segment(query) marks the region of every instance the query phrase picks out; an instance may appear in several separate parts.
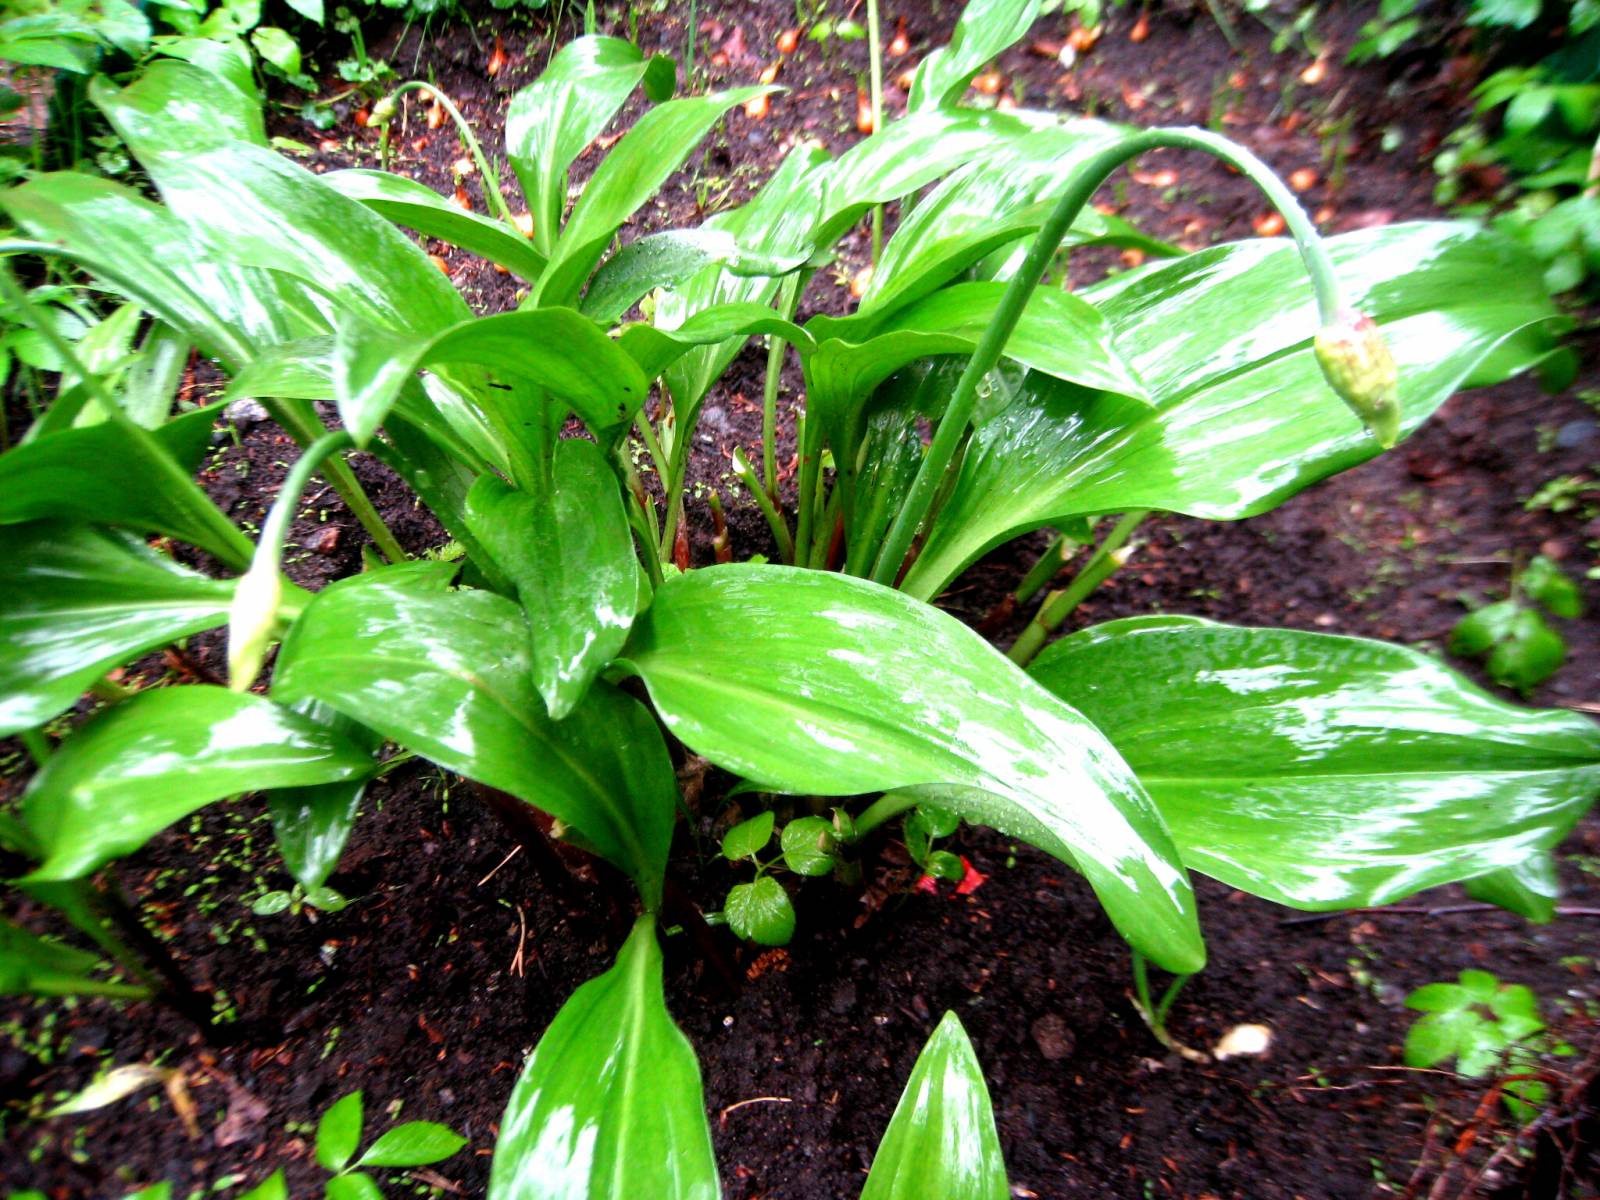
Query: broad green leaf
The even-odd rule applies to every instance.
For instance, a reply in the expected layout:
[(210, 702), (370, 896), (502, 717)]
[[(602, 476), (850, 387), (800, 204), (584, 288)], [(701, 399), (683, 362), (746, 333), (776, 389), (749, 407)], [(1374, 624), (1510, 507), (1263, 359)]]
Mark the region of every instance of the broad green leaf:
[(325, 1200), (385, 1200), (382, 1190), (371, 1176), (359, 1171), (330, 1178), (326, 1183)]
[(770, 842), (774, 828), (774, 814), (769, 810), (733, 826), (724, 836), (721, 843), (721, 850), (724, 857), (732, 861), (756, 857)]
[(356, 1165), (368, 1167), (408, 1167), (428, 1165), (449, 1158), (467, 1145), (467, 1140), (441, 1124), (425, 1121), (413, 1121), (392, 1128), (379, 1137), (358, 1159)]
[(264, 147), (226, 138), (223, 131), (206, 129), (218, 90), (205, 72), (165, 60), (151, 65), (134, 85), (119, 90), (100, 77), (91, 84), (91, 96), (145, 167), (170, 210), (186, 223), (204, 248), (223, 263), (283, 271), (311, 285), (333, 303), (330, 308), (412, 336), (430, 336), (469, 317), (469, 310), (449, 282), (416, 244), (382, 217), (329, 186), (316, 175)]
[(1452, 630), (1449, 639), (1449, 650), (1456, 655), (1472, 657), (1487, 653), (1499, 642), (1511, 636), (1519, 606), (1515, 601), (1507, 600), (1485, 606), (1470, 613), (1459, 621)]
[[(136, 87), (131, 87), (119, 95), (120, 120), (133, 128), (156, 119), (191, 143), (237, 140), (263, 147), (267, 145), (260, 99), (235, 87), (218, 87), (219, 75), (199, 65), (158, 59), (145, 68)], [(102, 76), (94, 82), (102, 84), (102, 91), (91, 85), (90, 96), (100, 106), (106, 95)], [(263, 58), (274, 59), (252, 38)]]
[(818, 815), (791, 820), (783, 829), (780, 840), (785, 865), (792, 871), (803, 876), (819, 876), (829, 874), (836, 862), (834, 851), (836, 844), (832, 822)]
[[(577, 413), (597, 436), (625, 427), (645, 400), (649, 385), (636, 364), (600, 327), (574, 310), (560, 307), (525, 310), (462, 322), (424, 341), (379, 328), (348, 323), (340, 327), (333, 376), (340, 413), (358, 442), (369, 440), (407, 383), (419, 368), (446, 364), (463, 364), (488, 370), (492, 389), (495, 376), (520, 378), (549, 391)], [(545, 413), (508, 412), (504, 419), (523, 422), (547, 418)]]
[(646, 61), (632, 43), (615, 37), (587, 36), (571, 40), (553, 57), (540, 78), (514, 95), (506, 114), (505, 134), (508, 156), (522, 186), (534, 223), (534, 237), (546, 255), (554, 245), (566, 204), (569, 166), (606, 127), (647, 72), (656, 75), (656, 86), (649, 89), (657, 99), (670, 95), (676, 67), (662, 55)]
[(297, 42), (281, 28), (268, 26), (254, 29), (250, 34), (250, 42), (265, 61), (287, 75), (297, 75), (301, 68), (301, 51)]
[(905, 197), (972, 160), (994, 154), (999, 147), (1056, 121), (1056, 117), (1013, 113), (962, 111), (924, 111), (888, 125), (882, 133), (867, 138), (816, 174), (816, 184), (823, 196), (820, 216), (810, 239), (820, 249), (830, 248), (871, 207)]
[(8, 583), (0, 595), (0, 737), (42, 724), (68, 708), (97, 677), (149, 650), (226, 622), (233, 584), (209, 579), (150, 549), (136, 538), (99, 528), (53, 522), (0, 526), (0, 561), (7, 563)]
[(288, 1200), (289, 1195), (283, 1170), (280, 1167), (254, 1188), (240, 1196), (238, 1200)]
[(986, 1083), (970, 1042), (955, 1012), (947, 1012), (921, 1052), (877, 1150), (860, 1200), (1006, 1200), (1010, 1193)]
[(1566, 657), (1566, 643), (1548, 624), (1537, 609), (1520, 607), (1512, 615), (1506, 635), (1493, 646), (1486, 664), (1486, 671), (1493, 681), (1503, 686), (1519, 690), (1526, 695), (1539, 683), (1559, 669)]
[[(287, 869), (298, 884), (309, 892), (319, 890), (337, 866), (355, 822), (368, 780), (360, 778), (317, 786), (275, 790), (266, 796), (275, 839)], [(371, 753), (378, 751), (382, 740), (360, 724), (312, 700), (297, 707), (297, 711), (320, 724), (328, 726)], [(435, 568), (445, 564), (424, 564)]]
[[(0, 206), (27, 232), (94, 274), (103, 284), (139, 302), (232, 369), (251, 359), (255, 347), (322, 332), (330, 328), (304, 284), (275, 270), (236, 266), (215, 256), (196, 256), (193, 232), (170, 211), (109, 180), (74, 172), (44, 174), (16, 187), (0, 191)], [(115, 239), (105, 237), (107, 228), (118, 231)]]
[(686, 160), (697, 144), (729, 109), (775, 89), (762, 85), (671, 100), (648, 111), (611, 150), (588, 181), (549, 257), (549, 267), (535, 295), (541, 305), (562, 304), (575, 300), (584, 283), (618, 230)]
[[(671, 370), (684, 357), (702, 348), (741, 344), (751, 334), (764, 334), (782, 338), (806, 352), (814, 348), (814, 341), (805, 329), (779, 317), (772, 309), (749, 302), (716, 303), (672, 327), (635, 323), (624, 326), (618, 340), (622, 347), (638, 364), (647, 377), (654, 378), (666, 372), (669, 380), (678, 376)], [(695, 400), (693, 392), (683, 394), (686, 400)]]
[(1519, 865), (1504, 868), (1464, 882), (1466, 892), (1476, 900), (1495, 904), (1540, 925), (1553, 920), (1560, 889), (1555, 862), (1548, 851), (1539, 851)]
[(360, 1090), (347, 1095), (329, 1107), (320, 1118), (315, 1137), (315, 1153), (318, 1164), (330, 1171), (340, 1171), (349, 1163), (359, 1145), (363, 1123), (363, 1098)]
[(95, 956), (53, 941), (46, 941), (0, 916), (0, 995), (66, 996), (71, 995), (98, 995), (119, 998), (141, 998), (148, 994), (146, 987), (92, 977), (89, 973), (101, 964)]
[(940, 806), (1044, 848), (1085, 873), (1120, 932), (1142, 953), (1176, 972), (1191, 973), (1205, 961), (1191, 890), (1159, 814), (1123, 760), (1092, 724), (1037, 686), (1003, 656), (952, 617), (890, 589), (844, 576), (775, 566), (731, 565), (695, 571), (666, 582), (636, 625), (617, 665), (641, 675), (666, 725), (695, 752), (769, 791), (834, 796), (947, 784)]
[(603, 682), (596, 682), (573, 714), (559, 724), (550, 720), (533, 684), (526, 617), (517, 603), (486, 591), (428, 594), (387, 582), (381, 574), (343, 580), (315, 596), (279, 650), (273, 695), (288, 702), (317, 699), (447, 769), (515, 795), (576, 829), (596, 851), (632, 875), (650, 908), (657, 903), (676, 810), (676, 781), (659, 731), (641, 704)]
[(1040, 654), (1030, 673), (1104, 731), (1148, 789), (1170, 827), (1186, 866), (1256, 895), (1299, 908), (1323, 910), (1384, 904), (1429, 887), (1522, 865), (1532, 853), (1556, 846), (1600, 791), (1600, 728), (1577, 714), (1523, 710), (1495, 699), (1421, 652), (1368, 640), (1287, 630), (1238, 628), (1185, 618), (1110, 622), (1067, 637)]
[(347, 739), (260, 696), (203, 685), (146, 691), (99, 714), (58, 749), (32, 780), (21, 801), (24, 820), (43, 848), (46, 861), (26, 878), (46, 881), (76, 878), (137, 849), (162, 828), (219, 798), (265, 788), (312, 785), (366, 776), (374, 767), (369, 755)]
[(463, 249), (502, 266), (526, 281), (535, 281), (545, 268), (545, 258), (518, 232), (495, 220), (464, 210), (423, 183), (387, 172), (352, 169), (326, 173), (321, 178), (330, 186), (399, 225)]
[(325, 18), (323, 0), (284, 0), (291, 9), (306, 19), (318, 25), (323, 24)]
[[(1149, 508), (1231, 520), (1265, 511), (1311, 483), (1373, 457), (1380, 449), (1326, 385), (1310, 346), (1318, 324), (1308, 282), (1293, 248), (1260, 239), (1197, 253), (1117, 278), (1080, 294), (1106, 315), (1118, 350), (1156, 402), (1153, 410), (1030, 375), (1012, 404), (974, 430), (958, 479), (902, 586), (916, 597), (932, 597), (982, 554), (1019, 533), (1077, 516)], [(1329, 242), (1348, 301), (1380, 322), (1398, 363), (1406, 431), (1412, 430), (1467, 381), (1482, 383), (1490, 359), (1501, 377), (1532, 365), (1544, 351), (1545, 329), (1558, 318), (1543, 289), (1537, 264), (1510, 241), (1459, 223), (1418, 223), (1346, 235)]]
[(166, 533), (207, 550), (229, 564), (242, 567), (248, 563), (249, 545), (191, 477), (208, 443), (216, 412), (200, 409), (173, 420), (154, 431), (144, 431), (109, 422), (67, 430), (26, 443), (0, 456), (0, 526), (45, 519), (110, 524), (138, 531)]
[(784, 946), (792, 939), (796, 918), (792, 904), (783, 886), (768, 875), (749, 883), (737, 884), (730, 890), (724, 907), (729, 926), (736, 935), (761, 945)]
[(952, 106), (959, 100), (973, 77), (989, 62), (1025, 35), (1043, 6), (1042, 0), (969, 0), (955, 26), (949, 44), (930, 53), (918, 68), (912, 82), (908, 100), (908, 109), (912, 114), (926, 109)]
[(673, 1023), (664, 1003), (661, 954), (651, 917), (641, 917), (610, 970), (579, 988), (559, 1011), (530, 1056), (502, 1119), (490, 1173), (488, 1200), (714, 1200), (720, 1192), (696, 1059), (691, 1045)]
[(646, 595), (617, 478), (598, 445), (583, 439), (565, 439), (555, 447), (549, 489), (538, 493), (513, 490), (495, 476), (482, 476), (468, 497), (467, 521), (514, 585), (529, 622), (532, 677), (553, 721), (568, 716), (621, 646)]
[(720, 266), (734, 274), (766, 279), (788, 273), (805, 264), (810, 252), (774, 257), (754, 254), (742, 249), (732, 235), (722, 229), (703, 228), (691, 230), (671, 230), (639, 238), (620, 249), (595, 272), (580, 306), (585, 315), (606, 326), (615, 323), (637, 302), (652, 290), (680, 285), (707, 267)]

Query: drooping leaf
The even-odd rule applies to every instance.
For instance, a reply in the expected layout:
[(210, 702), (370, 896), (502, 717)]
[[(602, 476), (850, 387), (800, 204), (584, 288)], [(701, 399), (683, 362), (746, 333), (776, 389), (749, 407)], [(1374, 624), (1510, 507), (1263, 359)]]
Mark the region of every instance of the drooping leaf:
[(986, 1083), (968, 1037), (954, 1012), (947, 1012), (921, 1052), (874, 1157), (861, 1200), (1006, 1200), (1010, 1193)]
[[(207, 445), (216, 412), (200, 409), (170, 421), (156, 431), (145, 431), (110, 422), (70, 429), (32, 441), (0, 455), (0, 526), (47, 519), (117, 525), (142, 533), (163, 532), (207, 550), (232, 566), (244, 567), (249, 561), (250, 545), (191, 478)], [(106, 463), (117, 463), (117, 470), (105, 470)]]
[[(485, 368), (493, 376), (519, 378), (547, 390), (574, 409), (597, 436), (626, 426), (645, 398), (649, 385), (634, 362), (597, 325), (570, 308), (542, 308), (465, 321), (423, 341), (375, 327), (348, 322), (340, 328), (333, 375), (340, 415), (359, 442), (370, 438), (417, 369), (446, 363)], [(545, 420), (546, 413), (506, 413), (511, 421)]]
[(514, 95), (506, 115), (505, 137), (508, 155), (524, 191), (534, 222), (534, 238), (546, 255), (556, 241), (566, 203), (568, 168), (603, 130), (647, 73), (655, 75), (655, 86), (649, 88), (655, 100), (670, 95), (675, 78), (675, 65), (661, 55), (646, 61), (637, 48), (625, 39), (590, 35), (571, 40), (554, 57), (538, 79)]
[(463, 249), (502, 266), (526, 281), (536, 280), (545, 267), (545, 258), (518, 232), (495, 220), (467, 211), (419, 181), (386, 172), (357, 169), (329, 172), (321, 177), (330, 186), (399, 225)]
[(959, 100), (973, 77), (989, 62), (1025, 35), (1041, 10), (1043, 0), (969, 0), (953, 30), (949, 44), (930, 53), (918, 68), (908, 98), (908, 111), (914, 112), (953, 105)]
[(1554, 859), (1548, 851), (1538, 851), (1521, 864), (1503, 868), (1464, 882), (1466, 892), (1476, 900), (1493, 904), (1522, 916), (1534, 923), (1547, 923), (1554, 918), (1556, 901), (1561, 891)]
[(483, 476), (468, 497), (467, 520), (516, 588), (517, 596), (527, 614), (534, 681), (553, 721), (569, 715), (622, 645), (642, 601), (641, 574), (616, 476), (598, 445), (582, 439), (566, 439), (555, 447), (550, 490), (536, 493), (513, 490), (495, 476)]
[(935, 784), (952, 788), (940, 805), (1042, 847), (1085, 873), (1121, 933), (1148, 957), (1187, 974), (1204, 960), (1190, 887), (1158, 812), (1119, 755), (1090, 723), (1038, 687), (993, 648), (952, 618), (896, 591), (857, 579), (778, 566), (730, 565), (695, 571), (665, 583), (636, 625), (617, 665), (641, 675), (665, 723), (694, 751), (770, 791), (842, 796)]
[[(1080, 293), (1106, 315), (1116, 346), (1156, 402), (1153, 410), (1030, 375), (1013, 403), (975, 429), (955, 487), (902, 586), (916, 597), (932, 597), (982, 553), (1021, 532), (1081, 515), (1150, 508), (1224, 520), (1262, 513), (1315, 481), (1371, 458), (1380, 450), (1324, 382), (1310, 345), (1318, 325), (1308, 283), (1293, 249), (1259, 241), (1211, 249), (1118, 278)], [(1508, 240), (1462, 224), (1420, 222), (1332, 238), (1330, 246), (1347, 299), (1382, 324), (1398, 365), (1406, 431), (1411, 431), (1459, 387), (1524, 370), (1546, 352), (1546, 329), (1556, 320), (1534, 261)]]
[(535, 295), (539, 304), (548, 305), (572, 303), (618, 229), (661, 187), (668, 177), (680, 167), (707, 132), (729, 109), (775, 89), (759, 86), (670, 100), (648, 111), (610, 151), (585, 186), (549, 256), (549, 265)]
[(27, 877), (32, 881), (76, 878), (137, 849), (164, 827), (221, 797), (264, 788), (312, 785), (365, 776), (375, 765), (367, 752), (334, 732), (257, 695), (203, 685), (146, 691), (96, 716), (58, 749), (32, 780), (22, 799), (23, 817), (45, 853), (44, 863)]
[(1316, 910), (1384, 904), (1428, 887), (1523, 865), (1531, 854), (1555, 846), (1600, 793), (1600, 728), (1576, 714), (1524, 710), (1496, 700), (1421, 652), (1368, 640), (1287, 630), (1238, 628), (1186, 618), (1137, 618), (1093, 627), (1056, 642), (1036, 659), (1029, 673), (1092, 720), (1122, 753), (1164, 814), (1186, 866), (1278, 903)]
[(89, 526), (47, 522), (0, 526), (0, 560), (7, 564), (8, 583), (0, 593), (0, 737), (43, 724), (67, 708), (99, 675), (149, 650), (226, 622), (233, 583), (209, 579), (150, 549), (136, 538)]
[(720, 1193), (695, 1053), (664, 1007), (661, 956), (652, 919), (639, 919), (612, 969), (580, 987), (562, 1007), (529, 1058), (506, 1109), (492, 1164), (488, 1193), (491, 1200), (712, 1200)]
[(803, 265), (809, 257), (808, 251), (777, 257), (754, 254), (742, 248), (726, 230), (702, 228), (690, 230), (670, 230), (636, 239), (620, 249), (595, 272), (580, 307), (592, 320), (608, 325), (617, 321), (637, 302), (652, 290), (677, 286), (709, 266), (720, 266), (736, 275), (765, 278), (781, 276)]
[(204, 71), (162, 60), (150, 66), (134, 84), (120, 90), (100, 76), (91, 85), (91, 96), (144, 166), (170, 210), (181, 218), (209, 254), (229, 264), (283, 271), (304, 281), (332, 300), (337, 309), (391, 330), (429, 337), (471, 315), (464, 302), (418, 246), (377, 213), (331, 187), (313, 173), (261, 146), (226, 138), (227, 131), (207, 128), (217, 89)]
[(595, 850), (632, 875), (650, 908), (657, 900), (676, 810), (676, 782), (660, 733), (642, 705), (604, 682), (597, 682), (566, 721), (551, 722), (532, 681), (527, 622), (517, 603), (488, 592), (425, 593), (386, 582), (381, 574), (344, 580), (317, 594), (283, 642), (276, 669), (273, 696), (289, 702), (317, 699), (445, 768), (517, 796), (574, 827)]
[(89, 974), (100, 964), (94, 956), (56, 942), (44, 940), (0, 916), (0, 995), (66, 996), (71, 995), (97, 995), (121, 998), (139, 998), (148, 994), (146, 987), (97, 978)]

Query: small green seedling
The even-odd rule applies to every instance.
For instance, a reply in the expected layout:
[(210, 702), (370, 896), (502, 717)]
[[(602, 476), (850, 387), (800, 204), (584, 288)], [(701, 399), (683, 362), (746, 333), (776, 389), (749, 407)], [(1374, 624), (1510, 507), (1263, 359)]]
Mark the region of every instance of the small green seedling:
[(272, 916), (287, 911), (298, 917), (305, 906), (329, 913), (336, 913), (348, 906), (349, 900), (335, 889), (325, 886), (306, 888), (297, 883), (289, 890), (278, 889), (265, 892), (251, 902), (251, 909), (257, 916)]
[(1403, 1060), (1410, 1067), (1431, 1068), (1454, 1057), (1458, 1074), (1474, 1078), (1485, 1076), (1503, 1063), (1507, 1075), (1501, 1090), (1506, 1106), (1519, 1121), (1529, 1121), (1549, 1094), (1545, 1084), (1532, 1076), (1537, 1069), (1535, 1037), (1545, 1030), (1534, 993), (1527, 986), (1501, 983), (1493, 973), (1477, 970), (1461, 971), (1458, 983), (1432, 983), (1416, 989), (1405, 1000), (1406, 1007), (1423, 1013), (1407, 1034)]
[(1557, 617), (1570, 619), (1582, 615), (1582, 599), (1576, 584), (1549, 558), (1540, 554), (1513, 577), (1509, 598), (1474, 610), (1458, 623), (1450, 635), (1450, 651), (1464, 657), (1486, 657), (1487, 674), (1497, 683), (1526, 694), (1560, 667), (1566, 656), (1565, 640), (1551, 627), (1537, 605)]
[[(315, 1155), (317, 1163), (334, 1175), (325, 1183), (324, 1200), (382, 1200), (383, 1193), (371, 1175), (357, 1168), (409, 1168), (429, 1165), (453, 1156), (467, 1144), (467, 1140), (441, 1124), (419, 1120), (398, 1125), (378, 1137), (359, 1158), (354, 1158), (361, 1139), (363, 1123), (363, 1098), (359, 1090), (337, 1101), (324, 1112), (316, 1130)], [(287, 1200), (289, 1193), (281, 1167), (239, 1200)]]
[(766, 811), (729, 829), (720, 846), (725, 858), (736, 862), (747, 858), (756, 865), (757, 873), (753, 882), (737, 884), (729, 891), (722, 916), (736, 935), (763, 945), (776, 946), (787, 944), (794, 932), (795, 914), (787, 890), (768, 873), (781, 868), (802, 876), (826, 876), (839, 865), (838, 850), (841, 840), (850, 840), (849, 817), (840, 810), (832, 820), (817, 815), (790, 820), (780, 834), (780, 855), (764, 863), (757, 856), (772, 840), (775, 823), (774, 813)]
[(929, 806), (920, 806), (903, 821), (903, 836), (909, 855), (926, 876), (959, 883), (966, 875), (966, 868), (960, 857), (948, 851), (933, 848), (934, 839), (948, 837), (956, 831), (960, 822), (956, 815), (945, 810)]

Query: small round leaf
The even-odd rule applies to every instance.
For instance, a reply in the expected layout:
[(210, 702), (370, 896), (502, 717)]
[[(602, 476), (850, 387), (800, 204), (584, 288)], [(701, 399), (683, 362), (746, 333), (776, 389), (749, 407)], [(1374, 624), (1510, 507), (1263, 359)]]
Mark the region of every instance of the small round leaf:
[(734, 861), (755, 856), (771, 839), (774, 826), (774, 814), (768, 810), (731, 828), (724, 837), (721, 845), (723, 856)]
[(728, 894), (725, 909), (730, 926), (737, 935), (762, 945), (779, 946), (787, 944), (794, 932), (795, 914), (787, 893), (777, 881), (763, 876), (752, 883), (736, 885)]
[(780, 840), (785, 863), (795, 873), (806, 876), (821, 876), (831, 871), (836, 860), (832, 852), (835, 845), (832, 822), (822, 817), (812, 816), (792, 821), (784, 827)]

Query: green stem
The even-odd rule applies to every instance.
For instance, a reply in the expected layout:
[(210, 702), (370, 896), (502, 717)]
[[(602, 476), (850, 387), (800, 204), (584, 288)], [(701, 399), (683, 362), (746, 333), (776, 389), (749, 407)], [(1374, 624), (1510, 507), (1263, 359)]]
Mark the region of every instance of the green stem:
[[(778, 499), (776, 472), (776, 413), (777, 399), (781, 384), (782, 367), (788, 342), (784, 339), (773, 334), (769, 339), (769, 345), (763, 396), (763, 480), (766, 493), (775, 505)], [(804, 278), (810, 277), (805, 271), (789, 275), (780, 286), (780, 314), (787, 320), (793, 320)]]
[[(867, 0), (867, 13), (870, 75), (869, 79), (870, 101), (874, 137), (881, 131), (883, 116), (883, 99), (881, 28), (878, 0)], [(872, 221), (871, 260), (874, 268), (880, 259), (883, 239), (883, 210), (881, 204), (873, 207)]]
[(1169, 985), (1158, 1003), (1152, 1003), (1146, 959), (1137, 951), (1132, 951), (1132, 973), (1135, 991), (1134, 1006), (1151, 1033), (1162, 1046), (1193, 1062), (1210, 1062), (1209, 1056), (1177, 1041), (1167, 1030), (1166, 1018), (1179, 992), (1191, 976), (1178, 974)]
[(642, 408), (636, 419), (636, 427), (646, 447), (658, 476), (665, 488), (667, 480), (667, 460), (653, 428)]
[[(443, 107), (454, 123), (483, 179), (485, 195), (492, 201), (500, 220), (515, 228), (514, 218), (502, 194), (498, 177), (483, 152), (479, 142), (463, 115), (446, 94), (427, 82), (418, 80), (403, 84), (390, 94), (390, 99), (397, 102), (402, 95), (409, 91), (424, 91)], [(383, 142), (387, 145), (388, 126), (384, 125)]]
[(892, 586), (918, 531), (930, 514), (936, 491), (952, 461), (975, 409), (978, 384), (997, 365), (1029, 299), (1084, 206), (1111, 174), (1130, 160), (1157, 148), (1201, 150), (1236, 168), (1259, 187), (1284, 219), (1310, 275), (1322, 324), (1333, 324), (1340, 307), (1337, 281), (1329, 255), (1315, 228), (1289, 188), (1249, 151), (1203, 129), (1176, 128), (1141, 131), (1103, 150), (1083, 164), (1035, 238), (1024, 261), (1012, 280), (958, 383), (923, 462), (874, 565), (872, 579)]
[(794, 544), (786, 521), (776, 507), (768, 493), (760, 485), (751, 466), (740, 448), (736, 447), (733, 453), (733, 469), (741, 482), (752, 494), (769, 526), (784, 562), (793, 565), (795, 561)]
[[(328, 461), (323, 470), (324, 476), (387, 560), (392, 563), (407, 561), (407, 554), (372, 502), (347, 462), (341, 457)], [(304, 449), (326, 432), (307, 401), (264, 399), (263, 403), (278, 424)]]
[(254, 548), (247, 537), (237, 528), (149, 432), (126, 415), (98, 375), (90, 372), (67, 340), (52, 323), (40, 319), (7, 262), (0, 260), (0, 292), (29, 326), (36, 330), (76, 375), (113, 424), (117, 425), (126, 437), (142, 449), (164, 479), (156, 483), (209, 533), (207, 549), (231, 567), (244, 568), (249, 562)]
[(308, 446), (287, 474), (263, 526), (251, 567), (252, 572), (268, 562), (276, 573), (281, 559), (287, 535), (300, 501), (301, 496), (313, 475), (321, 468), (324, 458), (353, 445), (353, 439), (347, 431), (340, 430), (325, 433)]
[(1077, 544), (1075, 540), (1058, 533), (1024, 579), (1014, 591), (1013, 598), (1018, 605), (1030, 600), (1063, 568), (1072, 550)]
[(19, 732), (19, 738), (37, 767), (42, 768), (49, 759), (52, 753), (49, 740), (42, 727), (25, 729)]
[(1067, 587), (1049, 594), (1032, 620), (1019, 636), (1008, 656), (1020, 666), (1026, 666), (1043, 646), (1046, 639), (1086, 597), (1121, 565), (1117, 553), (1136, 529), (1150, 514), (1150, 510), (1135, 510), (1125, 514)]
[(904, 792), (892, 792), (882, 796), (868, 807), (863, 813), (853, 820), (854, 841), (859, 842), (883, 825), (916, 806), (920, 802), (917, 796)]

